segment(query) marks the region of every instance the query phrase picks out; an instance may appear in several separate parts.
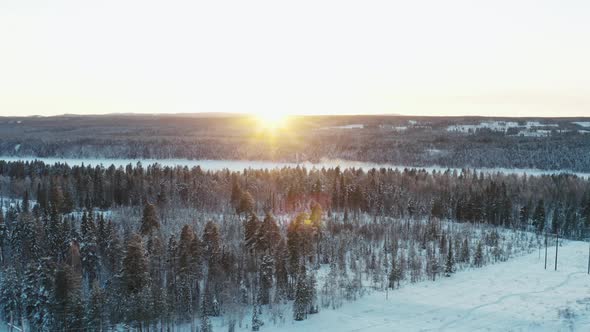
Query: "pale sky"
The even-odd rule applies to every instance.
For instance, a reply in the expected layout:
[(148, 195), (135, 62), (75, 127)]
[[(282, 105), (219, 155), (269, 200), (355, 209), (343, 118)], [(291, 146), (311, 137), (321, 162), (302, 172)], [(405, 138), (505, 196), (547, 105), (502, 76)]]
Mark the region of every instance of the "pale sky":
[(274, 0), (266, 1), (155, 1), (139, 0), (61, 1), (0, 0), (0, 115), (41, 115), (134, 112), (142, 113), (229, 112), (311, 114), (358, 114), (387, 113), (433, 115), (541, 116), (590, 116), (590, 1), (495, 0), (371, 1)]

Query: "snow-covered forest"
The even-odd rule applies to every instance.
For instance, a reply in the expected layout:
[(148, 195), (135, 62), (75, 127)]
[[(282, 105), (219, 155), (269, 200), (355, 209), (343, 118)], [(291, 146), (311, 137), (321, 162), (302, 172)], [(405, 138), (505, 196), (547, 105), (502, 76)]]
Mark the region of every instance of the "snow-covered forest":
[(436, 166), (458, 168), (462, 167), (535, 169), (583, 172), (590, 173), (590, 132), (587, 126), (588, 118), (518, 118), (452, 117), (389, 116), (298, 116), (289, 119), (289, 129), (274, 136), (261, 131), (258, 121), (255, 117), (229, 115), (218, 117), (188, 115), (174, 115), (63, 116), (31, 118), (0, 118), (0, 156), (80, 158), (101, 158), (221, 160), (256, 160), (290, 162), (318, 162), (323, 159), (338, 159), (419, 167)]
[(62, 331), (123, 329), (166, 330), (180, 327), (199, 331), (244, 329), (269, 331), (288, 323), (305, 320), (325, 310), (332, 310), (373, 292), (396, 292), (399, 287), (423, 281), (435, 281), (462, 271), (504, 261), (541, 248), (545, 233), (573, 239), (585, 238), (590, 220), (590, 185), (588, 180), (571, 175), (533, 176), (469, 171), (428, 172), (412, 169), (324, 169), (286, 168), (273, 170), (205, 171), (198, 168), (131, 165), (116, 168), (46, 165), (40, 162), (0, 162), (0, 191), (1, 195), (0, 234), (1, 262), (0, 307), (3, 321), (18, 329)]

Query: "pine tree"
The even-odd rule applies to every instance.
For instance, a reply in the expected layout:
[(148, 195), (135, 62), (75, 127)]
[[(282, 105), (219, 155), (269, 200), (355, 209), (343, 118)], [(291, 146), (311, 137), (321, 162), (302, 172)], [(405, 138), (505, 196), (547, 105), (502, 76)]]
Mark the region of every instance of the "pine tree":
[(205, 249), (205, 256), (208, 262), (215, 261), (219, 259), (220, 249), (220, 239), (218, 227), (213, 221), (209, 221), (205, 226), (202, 237), (204, 238), (202, 242)]
[(402, 272), (401, 259), (398, 260), (395, 253), (392, 256), (391, 269), (388, 278), (389, 284), (389, 288), (394, 288), (399, 287), (400, 282), (402, 277)]
[(106, 264), (110, 272), (112, 273), (119, 270), (120, 258), (121, 245), (117, 231), (115, 226), (110, 219), (106, 226), (106, 245), (105, 252)]
[(273, 216), (269, 213), (267, 213), (264, 220), (260, 225), (257, 230), (256, 235), (256, 250), (263, 253), (269, 251), (273, 251), (276, 246), (281, 239), (280, 230)]
[(83, 269), (85, 275), (88, 280), (88, 285), (91, 285), (93, 281), (97, 276), (99, 260), (98, 255), (98, 251), (96, 226), (93, 219), (92, 214), (88, 214), (84, 213), (82, 219), (80, 230), (80, 255)]
[(96, 234), (98, 249), (101, 255), (105, 255), (108, 243), (107, 225), (104, 218), (103, 214), (100, 214), (98, 219), (96, 231)]
[(23, 300), (24, 312), (33, 330), (43, 330), (53, 325), (54, 317), (51, 311), (51, 290), (54, 283), (54, 279), (52, 263), (45, 259), (38, 263), (31, 264), (27, 267), (23, 284), (22, 298)]
[(545, 211), (544, 202), (541, 198), (538, 203), (533, 215), (533, 222), (536, 228), (537, 232), (542, 233), (545, 229), (546, 216)]
[(0, 311), (6, 322), (12, 325), (17, 325), (14, 323), (20, 321), (20, 316), (23, 309), (23, 304), (21, 298), (21, 285), (18, 279), (17, 273), (15, 269), (11, 267), (8, 267), (3, 274), (0, 285)]
[(128, 243), (126, 253), (123, 262), (121, 277), (127, 293), (135, 294), (143, 290), (148, 282), (148, 268), (143, 243), (141, 238), (138, 234), (133, 234)]
[(257, 301), (254, 301), (253, 311), (252, 320), (252, 331), (259, 331), (261, 326), (265, 324), (263, 322), (259, 317), (259, 310)]
[(274, 261), (272, 256), (268, 255), (264, 255), (260, 267), (260, 283), (259, 294), (260, 304), (264, 305), (269, 304), (270, 300), (270, 291), (272, 287), (273, 283), (273, 271)]
[(29, 212), (30, 206), (29, 198), (29, 194), (28, 190), (25, 190), (21, 205), (21, 208), (22, 212)]
[(317, 303), (317, 289), (316, 285), (317, 283), (315, 275), (312, 270), (307, 279), (307, 288), (308, 290), (306, 294), (307, 298), (308, 305), (308, 309), (307, 310), (308, 314), (315, 314), (319, 312), (319, 309)]
[(288, 276), (287, 265), (288, 253), (285, 241), (281, 238), (279, 242), (276, 250), (274, 259), (275, 265), (274, 272), (275, 270), (276, 290), (277, 294), (276, 298), (279, 299), (279, 298), (286, 299), (291, 292), (289, 292), (289, 281)]
[(252, 250), (256, 247), (257, 235), (258, 230), (260, 223), (256, 215), (252, 213), (248, 221), (244, 225), (244, 239), (246, 247), (250, 250)]
[(451, 240), (449, 237), (448, 247), (447, 258), (445, 268), (445, 276), (450, 277), (450, 275), (454, 273), (455, 271), (454, 263), (454, 259)]
[(212, 332), (213, 330), (212, 325), (207, 315), (203, 315), (201, 318), (200, 323), (200, 332)]
[(481, 241), (479, 241), (477, 247), (474, 257), (474, 262), (473, 262), (476, 267), (481, 267), (483, 264), (484, 257), (483, 254), (483, 247)]
[(309, 303), (309, 299), (308, 292), (309, 294), (307, 278), (304, 267), (302, 267), (297, 279), (295, 294), (295, 300), (293, 305), (294, 317), (295, 321), (300, 321), (306, 319), (307, 317)]
[(240, 197), (240, 199), (238, 207), (236, 212), (240, 215), (243, 213), (251, 213), (255, 212), (254, 210), (255, 206), (255, 202), (251, 194), (247, 191), (242, 191)]
[(89, 327), (94, 327), (98, 331), (102, 331), (107, 324), (105, 312), (106, 313), (105, 307), (106, 301), (104, 291), (100, 288), (99, 283), (95, 281), (92, 286), (92, 288), (89, 300), (87, 304), (85, 319), (85, 325)]
[(54, 287), (51, 295), (52, 301), (52, 314), (55, 318), (52, 330), (72, 330), (76, 331), (81, 329), (83, 325), (83, 310), (80, 289), (80, 281), (77, 275), (73, 273), (72, 269), (67, 265), (62, 265), (56, 270), (54, 280)]
[(147, 203), (144, 207), (142, 221), (140, 228), (140, 232), (142, 236), (150, 235), (160, 227), (159, 223), (156, 208), (153, 204)]
[(237, 176), (233, 175), (232, 180), (232, 189), (231, 193), (230, 202), (231, 205), (237, 212), (240, 201), (241, 195), (242, 197), (242, 192), (238, 181)]
[(460, 260), (461, 263), (469, 263), (470, 261), (470, 255), (469, 240), (466, 238), (465, 238), (461, 247), (461, 251)]
[(6, 225), (4, 221), (4, 217), (3, 212), (1, 206), (0, 209), (0, 266), (3, 265), (6, 258), (6, 248), (5, 246), (7, 238), (7, 232)]

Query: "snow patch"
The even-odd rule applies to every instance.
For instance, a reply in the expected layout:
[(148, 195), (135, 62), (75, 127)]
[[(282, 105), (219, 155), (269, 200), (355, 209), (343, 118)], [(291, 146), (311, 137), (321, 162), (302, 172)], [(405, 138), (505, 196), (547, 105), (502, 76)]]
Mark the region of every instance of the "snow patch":
[[(534, 136), (538, 137), (543, 136), (547, 136), (547, 132), (551, 132), (548, 130), (544, 130), (540, 128), (553, 127), (559, 127), (559, 124), (548, 124), (537, 121), (528, 121), (523, 125), (519, 125), (519, 122), (509, 121), (485, 121), (478, 124), (462, 125), (452, 125), (447, 127), (447, 131), (451, 132), (470, 133), (474, 133), (478, 130), (482, 129), (486, 129), (497, 132), (502, 132), (506, 133), (509, 129), (513, 128), (527, 130), (525, 131), (520, 131), (519, 134), (524, 133), (522, 136)], [(536, 132), (540, 132), (540, 134), (533, 134)], [(525, 134), (529, 132), (532, 134)]]
[[(156, 164), (162, 167), (200, 167), (204, 170), (219, 171), (219, 170), (242, 171), (246, 169), (277, 169), (287, 167), (293, 168), (298, 167), (304, 167), (309, 169), (332, 168), (338, 167), (343, 168), (361, 168), (365, 170), (385, 168), (389, 168), (401, 170), (414, 168), (431, 173), (436, 172), (454, 171), (461, 172), (463, 168), (454, 168), (438, 166), (421, 166), (399, 165), (387, 163), (379, 163), (334, 159), (321, 159), (319, 163), (305, 162), (296, 163), (292, 162), (258, 161), (240, 160), (199, 160), (177, 159), (101, 159), (79, 158), (49, 158), (0, 156), (0, 160), (11, 162), (20, 161), (25, 162), (40, 161), (46, 164), (64, 163), (73, 166), (96, 166), (101, 165), (105, 167), (124, 167), (130, 164), (135, 165), (139, 162), (145, 167)], [(476, 170), (485, 174), (503, 173), (508, 174), (540, 176), (544, 175), (571, 174), (590, 179), (590, 173), (574, 172), (570, 170), (550, 170), (507, 168), (477, 168)]]
[(574, 124), (578, 125), (582, 127), (590, 128), (590, 121), (585, 121), (587, 122), (571, 122)]
[(335, 126), (329, 127), (324, 127), (320, 129), (363, 129), (365, 125), (361, 124), (348, 124), (350, 125)]

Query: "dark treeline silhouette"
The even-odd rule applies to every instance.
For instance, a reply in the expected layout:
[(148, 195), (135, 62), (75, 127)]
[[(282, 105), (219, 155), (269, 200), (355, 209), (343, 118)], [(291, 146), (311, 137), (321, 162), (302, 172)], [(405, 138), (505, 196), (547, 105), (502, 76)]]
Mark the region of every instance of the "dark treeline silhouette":
[(550, 226), (565, 236), (575, 238), (585, 236), (584, 231), (590, 224), (590, 184), (586, 179), (568, 174), (533, 176), (498, 173), (486, 174), (472, 170), (427, 172), (419, 169), (373, 169), (366, 171), (359, 169), (323, 169), (287, 168), (276, 170), (245, 170), (241, 172), (219, 171), (204, 171), (198, 167), (162, 167), (156, 164), (144, 167), (140, 164), (121, 167), (46, 165), (41, 162), (0, 162), (0, 190), (4, 197), (25, 197), (36, 200), (41, 211), (36, 211), (37, 215), (50, 213), (49, 207), (56, 205), (59, 213), (66, 213), (76, 210), (106, 209), (122, 206), (138, 206), (150, 201), (162, 207), (170, 203), (207, 212), (244, 212), (250, 209), (275, 213), (296, 212), (316, 201), (328, 212), (341, 212), (345, 215), (365, 213), (374, 216), (385, 216), (399, 218), (432, 217), (467, 222), (485, 223), (507, 227), (532, 228), (541, 231)]
[(210, 332), (215, 325), (233, 332), (238, 326), (256, 331), (292, 320), (300, 321), (324, 308), (335, 308), (372, 290), (394, 289), (405, 283), (448, 277), (461, 270), (501, 261), (538, 247), (545, 231), (573, 238), (583, 237), (590, 218), (589, 181), (572, 175), (530, 176), (479, 173), (474, 171), (430, 173), (418, 170), (306, 169), (302, 168), (208, 172), (195, 168), (130, 165), (124, 168), (89, 167), (0, 161), (0, 190), (2, 197), (0, 220), (0, 314), (5, 323), (29, 330), (71, 331), (102, 331), (128, 327), (140, 330), (166, 330), (177, 325)]

